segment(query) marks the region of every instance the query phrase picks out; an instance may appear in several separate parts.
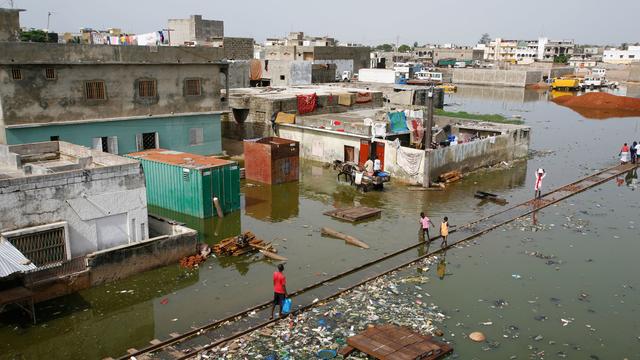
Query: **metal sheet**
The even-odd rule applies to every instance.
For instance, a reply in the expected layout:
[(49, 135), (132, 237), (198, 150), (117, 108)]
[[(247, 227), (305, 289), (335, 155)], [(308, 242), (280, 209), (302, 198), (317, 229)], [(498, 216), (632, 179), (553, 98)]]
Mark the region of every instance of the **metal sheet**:
[(5, 277), (17, 272), (23, 272), (37, 269), (37, 267), (9, 242), (3, 239), (0, 242), (0, 277)]

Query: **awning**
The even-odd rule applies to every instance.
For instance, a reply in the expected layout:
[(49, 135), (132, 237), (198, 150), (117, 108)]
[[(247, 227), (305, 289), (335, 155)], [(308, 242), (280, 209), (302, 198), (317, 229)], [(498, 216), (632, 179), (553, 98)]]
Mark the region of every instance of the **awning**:
[(3, 239), (0, 239), (0, 277), (5, 277), (17, 272), (22, 272), (36, 269), (37, 267), (9, 242)]

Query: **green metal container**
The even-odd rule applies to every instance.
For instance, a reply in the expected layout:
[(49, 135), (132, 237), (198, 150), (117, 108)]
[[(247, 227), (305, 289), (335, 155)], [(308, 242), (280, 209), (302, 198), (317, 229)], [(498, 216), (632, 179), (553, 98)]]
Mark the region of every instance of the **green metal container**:
[(125, 155), (141, 162), (145, 174), (148, 204), (170, 210), (201, 218), (215, 217), (217, 213), (213, 200), (214, 197), (218, 198), (223, 213), (229, 213), (240, 209), (240, 172), (238, 164), (234, 162), (192, 154), (160, 149), (154, 149)]

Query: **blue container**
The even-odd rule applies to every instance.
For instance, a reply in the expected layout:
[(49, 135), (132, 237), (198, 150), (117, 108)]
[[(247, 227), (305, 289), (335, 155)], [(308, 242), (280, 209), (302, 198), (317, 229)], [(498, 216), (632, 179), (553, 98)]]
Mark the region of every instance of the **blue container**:
[(291, 300), (290, 298), (286, 298), (283, 302), (281, 312), (284, 314), (289, 314), (291, 310)]

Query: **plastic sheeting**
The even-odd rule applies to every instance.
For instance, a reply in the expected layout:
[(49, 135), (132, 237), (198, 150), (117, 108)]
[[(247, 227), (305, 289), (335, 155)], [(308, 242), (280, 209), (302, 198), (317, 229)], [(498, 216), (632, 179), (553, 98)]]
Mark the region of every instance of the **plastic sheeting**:
[(414, 176), (419, 174), (421, 164), (423, 161), (424, 151), (416, 152), (414, 153), (406, 151), (400, 144), (399, 138), (393, 141), (393, 145), (397, 152), (396, 160), (396, 164), (404, 171), (410, 176)]
[(409, 129), (407, 128), (406, 121), (406, 117), (405, 113), (401, 111), (396, 111), (398, 112), (389, 112), (388, 115), (391, 125), (391, 132), (395, 132), (393, 133), (408, 131)]
[(299, 114), (303, 114), (312, 112), (316, 109), (317, 105), (317, 98), (318, 100), (317, 94), (313, 94), (303, 95), (297, 95), (297, 105)]

